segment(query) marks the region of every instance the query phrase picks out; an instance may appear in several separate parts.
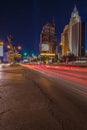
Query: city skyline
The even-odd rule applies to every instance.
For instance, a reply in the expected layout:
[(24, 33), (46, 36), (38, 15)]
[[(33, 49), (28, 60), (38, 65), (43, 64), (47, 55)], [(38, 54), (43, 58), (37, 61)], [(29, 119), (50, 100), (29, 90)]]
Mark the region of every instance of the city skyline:
[[(67, 0), (65, 3), (63, 0), (60, 2), (59, 2), (56, 0), (55, 2), (52, 0), (53, 1), (46, 0), (48, 1), (42, 0), (43, 1), (38, 0), (34, 0), (30, 2), (30, 3), (26, 1), (22, 2), (13, 1), (13, 2), (9, 0), (8, 2), (4, 2), (4, 1), (1, 2), (0, 15), (1, 19), (0, 24), (0, 40), (7, 42), (7, 37), (9, 34), (13, 35), (15, 44), (21, 44), (21, 47), (22, 45), (24, 51), (26, 51), (30, 53), (35, 53), (37, 54), (39, 50), (40, 34), (43, 26), (47, 23), (52, 23), (53, 19), (53, 17), (55, 18), (55, 22), (57, 29), (57, 44), (59, 44), (60, 40), (61, 34), (65, 25), (67, 24), (70, 19), (72, 10), (73, 10), (75, 1), (71, 0), (72, 1)], [(87, 22), (86, 16), (87, 12), (87, 2), (81, 0), (77, 2), (76, 1), (76, 5), (80, 15), (82, 19), (82, 21)], [(86, 51), (87, 49), (87, 41), (86, 43)]]

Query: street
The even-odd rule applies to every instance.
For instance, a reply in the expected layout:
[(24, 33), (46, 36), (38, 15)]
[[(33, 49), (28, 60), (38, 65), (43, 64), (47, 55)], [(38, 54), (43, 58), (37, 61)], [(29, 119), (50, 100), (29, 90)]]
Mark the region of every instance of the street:
[(73, 68), (65, 67), (56, 67), (51, 66), (29, 65), (21, 65), (23, 66), (14, 67), (0, 68), (0, 130), (87, 130), (87, 68), (79, 68), (71, 67)]

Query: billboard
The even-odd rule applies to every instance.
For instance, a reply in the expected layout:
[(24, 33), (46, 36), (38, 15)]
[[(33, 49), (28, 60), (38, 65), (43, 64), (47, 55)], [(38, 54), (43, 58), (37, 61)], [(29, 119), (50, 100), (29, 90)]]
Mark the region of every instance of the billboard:
[(47, 44), (42, 44), (41, 47), (41, 51), (49, 51), (49, 45)]
[(3, 57), (3, 47), (4, 46), (0, 45), (0, 57)]

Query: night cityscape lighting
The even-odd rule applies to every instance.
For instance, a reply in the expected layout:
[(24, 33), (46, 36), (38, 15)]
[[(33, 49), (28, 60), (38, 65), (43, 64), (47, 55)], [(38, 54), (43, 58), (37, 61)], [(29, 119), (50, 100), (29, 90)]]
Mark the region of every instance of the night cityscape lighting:
[[(33, 2), (29, 2), (31, 3), (29, 4), (33, 6), (28, 7), (28, 3), (26, 2), (21, 2), (20, 6), (19, 7), (19, 3), (16, 1), (12, 3), (12, 1), (9, 1), (4, 9), (2, 8), (4, 4), (4, 2), (1, 2), (1, 14), (0, 14), (2, 19), (0, 25), (0, 40), (2, 40), (5, 44), (4, 43), (4, 48), (7, 47), (7, 36), (11, 34), (14, 38), (14, 44), (16, 44), (18, 46), (19, 43), (22, 47), (22, 55), (24, 50), (28, 55), (32, 55), (33, 52), (36, 55), (40, 54), (40, 49), (39, 45), (41, 41), (40, 40), (40, 35), (43, 27), (49, 23), (51, 24), (54, 22), (56, 29), (56, 36), (55, 34), (56, 40), (56, 50), (59, 54), (60, 50), (60, 44), (62, 44), (63, 46), (61, 39), (61, 33), (62, 33), (64, 28), (69, 22), (71, 15), (73, 9), (76, 4), (76, 7), (77, 15), (80, 15), (82, 21), (86, 24), (86, 22), (87, 22), (85, 17), (86, 15), (86, 2), (85, 0), (84, 4), (82, 0), (78, 1), (80, 2), (76, 2), (70, 1), (70, 2), (67, 0), (66, 3), (67, 4), (63, 4), (66, 2), (51, 1), (51, 3), (49, 6), (49, 0), (45, 2), (42, 0), (42, 2), (35, 0), (34, 0), (34, 4)], [(85, 42), (85, 50), (87, 50), (87, 40)], [(52, 2), (54, 6), (52, 6), (51, 8)], [(84, 5), (82, 8), (82, 2)], [(8, 13), (5, 11), (8, 10)], [(15, 11), (15, 7), (16, 5), (16, 9)], [(72, 17), (74, 16), (72, 13)], [(22, 6), (25, 5), (24, 7)], [(51, 47), (50, 50), (51, 52)], [(17, 4), (15, 3), (17, 2)], [(14, 3), (14, 7), (13, 5)], [(22, 12), (23, 10), (23, 14)], [(85, 37), (87, 38), (87, 36)], [(67, 41), (66, 43), (68, 43)], [(45, 45), (44, 43), (43, 45)], [(67, 48), (66, 46), (65, 48)], [(69, 47), (68, 49), (70, 49)], [(6, 50), (5, 48), (4, 50)], [(47, 6), (44, 6), (45, 5)], [(61, 7), (63, 8), (60, 8)], [(69, 50), (68, 51), (69, 53)]]
[(2, 0), (0, 3), (0, 130), (87, 130), (87, 24), (87, 1), (85, 0), (47, 0), (27, 0), (23, 1), (13, 0), (8, 0), (6, 1)]

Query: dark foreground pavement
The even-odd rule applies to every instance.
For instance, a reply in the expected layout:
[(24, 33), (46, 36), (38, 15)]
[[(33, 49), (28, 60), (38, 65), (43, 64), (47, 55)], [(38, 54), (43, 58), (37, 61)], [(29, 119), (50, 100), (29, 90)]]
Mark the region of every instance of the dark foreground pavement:
[[(75, 122), (72, 118), (74, 116), (72, 112), (70, 114), (72, 115), (71, 119), (70, 117), (68, 118), (67, 114), (68, 114), (67, 109), (65, 114), (65, 110), (64, 112), (61, 104), (61, 107), (56, 104), (56, 101), (55, 101), (45, 93), (35, 81), (35, 79), (36, 77), (39, 81), (38, 75), (35, 75), (31, 73), (33, 72), (29, 70), (20, 66), (21, 67), (15, 67), (5, 68), (2, 70), (0, 70), (0, 130), (87, 130), (86, 120), (85, 119), (87, 119), (82, 116), (84, 115), (80, 115), (81, 118), (84, 118), (83, 122), (82, 123), (78, 121), (77, 120), (78, 124), (75, 124)], [(84, 110), (84, 114), (85, 114), (87, 107), (86, 109), (83, 105)], [(77, 108), (74, 112), (78, 114), (78, 109)], [(69, 104), (71, 105), (72, 109), (73, 112), (74, 108), (74, 106), (73, 108), (70, 102)], [(60, 93), (59, 96), (60, 97), (61, 97)], [(68, 101), (67, 104), (68, 106)]]
[[(27, 77), (25, 76), (27, 72), (26, 70), (25, 70), (21, 67), (12, 67), (10, 68), (4, 68), (4, 70), (0, 72), (0, 130), (55, 130), (55, 129), (57, 130), (57, 126), (54, 118), (54, 120), (53, 121), (52, 117), (48, 111), (49, 111), (48, 108), (49, 106), (48, 101), (44, 101), (47, 99), (45, 99), (43, 94), (41, 94), (40, 89), (37, 87), (35, 87), (32, 77), (31, 73), (29, 77)], [(60, 121), (62, 124), (61, 120)]]

